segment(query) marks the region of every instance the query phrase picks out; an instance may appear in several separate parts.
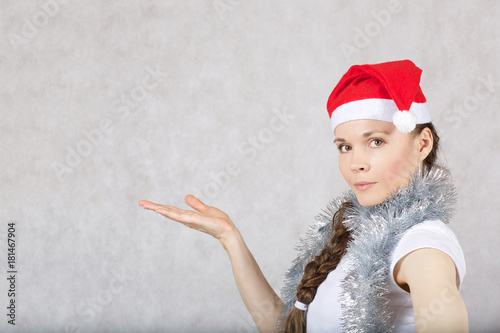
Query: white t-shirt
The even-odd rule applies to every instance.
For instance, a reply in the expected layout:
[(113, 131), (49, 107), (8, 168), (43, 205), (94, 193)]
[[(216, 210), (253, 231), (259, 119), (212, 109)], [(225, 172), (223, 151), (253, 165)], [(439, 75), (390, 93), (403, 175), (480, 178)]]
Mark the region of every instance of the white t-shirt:
[[(413, 310), (410, 294), (397, 285), (393, 277), (393, 271), (397, 262), (408, 253), (421, 248), (435, 248), (447, 253), (453, 260), (457, 269), (457, 283), (459, 290), (466, 272), (464, 255), (456, 237), (452, 230), (440, 220), (429, 220), (416, 225), (406, 231), (393, 251), (389, 272), (391, 287), (388, 297), (390, 301), (389, 306), (393, 313), (393, 321), (395, 325), (395, 332), (415, 332), (415, 326)], [(326, 279), (318, 288), (315, 298), (309, 305), (307, 312), (307, 333), (342, 332), (340, 319), (342, 314), (340, 303), (338, 299), (341, 290), (340, 283), (350, 265), (348, 257), (344, 256), (335, 270), (329, 273)]]

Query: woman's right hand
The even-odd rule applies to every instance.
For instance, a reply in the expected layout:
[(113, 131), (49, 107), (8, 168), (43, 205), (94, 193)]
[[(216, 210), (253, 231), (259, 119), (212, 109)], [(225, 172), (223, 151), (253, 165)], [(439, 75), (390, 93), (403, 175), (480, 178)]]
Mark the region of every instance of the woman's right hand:
[(139, 205), (146, 209), (154, 211), (168, 218), (181, 223), (189, 227), (206, 233), (216, 238), (220, 241), (224, 240), (232, 234), (237, 229), (227, 214), (217, 208), (206, 205), (193, 195), (187, 195), (184, 201), (196, 211), (184, 210), (176, 207), (155, 203), (145, 200), (140, 200)]
[(171, 206), (163, 205), (143, 200), (138, 204), (146, 209), (152, 210), (168, 218), (181, 223), (191, 228), (207, 233), (218, 239), (224, 247), (229, 257), (238, 288), (245, 305), (252, 316), (259, 332), (275, 332), (275, 326), (281, 312), (283, 303), (265, 278), (257, 263), (245, 243), (239, 232), (227, 214), (216, 208), (208, 206), (192, 195), (186, 195), (185, 202), (196, 211), (184, 210)]

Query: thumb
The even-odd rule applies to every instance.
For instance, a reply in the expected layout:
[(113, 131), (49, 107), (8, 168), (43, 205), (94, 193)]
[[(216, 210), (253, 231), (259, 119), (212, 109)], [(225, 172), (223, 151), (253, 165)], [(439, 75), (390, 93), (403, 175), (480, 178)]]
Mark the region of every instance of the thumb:
[(192, 195), (187, 195), (185, 198), (185, 202), (190, 206), (196, 210), (199, 211), (203, 211), (207, 209), (209, 207), (199, 200), (199, 199)]

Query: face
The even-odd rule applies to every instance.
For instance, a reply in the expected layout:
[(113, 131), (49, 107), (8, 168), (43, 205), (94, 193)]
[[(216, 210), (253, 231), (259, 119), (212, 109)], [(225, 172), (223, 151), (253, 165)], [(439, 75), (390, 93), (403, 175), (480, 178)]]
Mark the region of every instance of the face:
[(412, 173), (416, 171), (418, 167), (432, 149), (432, 135), (429, 129), (425, 128), (420, 134), (415, 136), (411, 133), (401, 133), (392, 123), (383, 121), (362, 119), (342, 123), (335, 128), (335, 143), (339, 150), (339, 168), (344, 178), (355, 194), (360, 204), (365, 207), (380, 204), (392, 194), (395, 190), (408, 184)]

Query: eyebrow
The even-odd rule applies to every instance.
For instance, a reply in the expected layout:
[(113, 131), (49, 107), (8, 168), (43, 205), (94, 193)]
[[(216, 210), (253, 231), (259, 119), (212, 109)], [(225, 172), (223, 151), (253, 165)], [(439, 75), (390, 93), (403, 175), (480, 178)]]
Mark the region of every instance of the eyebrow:
[[(372, 134), (379, 133), (383, 133), (389, 135), (392, 133), (392, 130), (387, 131), (385, 130), (376, 130), (372, 131), (366, 132), (361, 136), (366, 137), (368, 137), (372, 135)], [(345, 142), (346, 140), (342, 138), (335, 138), (334, 143), (337, 142)]]

